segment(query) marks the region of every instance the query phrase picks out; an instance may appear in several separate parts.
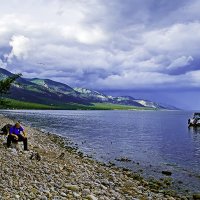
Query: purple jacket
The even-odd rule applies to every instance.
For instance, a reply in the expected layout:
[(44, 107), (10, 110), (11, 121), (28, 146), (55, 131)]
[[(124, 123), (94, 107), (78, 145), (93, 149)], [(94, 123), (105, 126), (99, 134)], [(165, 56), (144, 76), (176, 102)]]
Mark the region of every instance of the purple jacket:
[(21, 132), (25, 130), (21, 127), (19, 128), (17, 128), (14, 126), (10, 128), (9, 133), (10, 134), (20, 135), (20, 131)]

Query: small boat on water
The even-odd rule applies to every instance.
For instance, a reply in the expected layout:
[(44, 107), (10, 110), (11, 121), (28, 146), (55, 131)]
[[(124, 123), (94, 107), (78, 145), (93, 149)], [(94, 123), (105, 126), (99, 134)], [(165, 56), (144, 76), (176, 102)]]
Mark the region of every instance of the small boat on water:
[(188, 126), (191, 127), (195, 127), (200, 126), (200, 113), (194, 113), (193, 118), (188, 119)]

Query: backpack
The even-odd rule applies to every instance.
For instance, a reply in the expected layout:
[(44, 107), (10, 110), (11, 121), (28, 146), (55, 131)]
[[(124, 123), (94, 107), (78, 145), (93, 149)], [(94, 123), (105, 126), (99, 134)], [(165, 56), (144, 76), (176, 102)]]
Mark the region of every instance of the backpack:
[(7, 124), (0, 130), (2, 131), (1, 135), (5, 135), (9, 134), (9, 131), (12, 126), (11, 124)]

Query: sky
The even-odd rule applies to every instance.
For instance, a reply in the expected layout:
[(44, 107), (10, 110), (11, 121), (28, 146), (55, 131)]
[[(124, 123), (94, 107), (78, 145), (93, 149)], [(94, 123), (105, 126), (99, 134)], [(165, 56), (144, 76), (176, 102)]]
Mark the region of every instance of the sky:
[(91, 0), (11, 0), (7, 1), (1, 0), (0, 15), (0, 67), (4, 68), (15, 73), (22, 73), (25, 78), (46, 78), (65, 83), (73, 87), (83, 87), (114, 95), (128, 95), (138, 98), (143, 98), (187, 109), (200, 109), (200, 0)]

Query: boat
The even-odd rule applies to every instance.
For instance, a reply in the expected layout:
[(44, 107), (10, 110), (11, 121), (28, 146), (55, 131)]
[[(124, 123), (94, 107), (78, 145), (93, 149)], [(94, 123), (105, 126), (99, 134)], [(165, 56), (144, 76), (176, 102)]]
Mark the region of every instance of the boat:
[(194, 113), (192, 118), (188, 119), (188, 126), (191, 127), (195, 127), (199, 126), (200, 128), (200, 113)]

